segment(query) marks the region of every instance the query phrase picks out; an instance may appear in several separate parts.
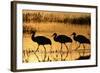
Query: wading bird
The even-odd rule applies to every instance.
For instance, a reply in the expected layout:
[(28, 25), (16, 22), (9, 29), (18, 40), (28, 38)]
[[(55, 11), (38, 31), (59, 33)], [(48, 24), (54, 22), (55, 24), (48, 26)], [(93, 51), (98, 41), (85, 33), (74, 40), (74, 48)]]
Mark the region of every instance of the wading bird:
[(35, 36), (35, 31), (32, 32), (32, 38), (31, 36), (32, 41), (36, 42), (38, 45), (37, 50), (34, 52), (37, 52), (39, 48), (40, 45), (43, 45), (45, 53), (43, 61), (45, 61), (46, 55), (46, 49), (44, 45), (50, 45), (51, 47), (51, 43), (52, 44), (50, 39), (44, 36)]
[(85, 45), (83, 44), (90, 44), (90, 40), (84, 36), (82, 35), (76, 35), (76, 33), (74, 32), (71, 34), (73, 35), (73, 39), (77, 42), (79, 42), (79, 46), (75, 49), (77, 50), (80, 46), (82, 44), (84, 49), (83, 56), (85, 52)]
[[(60, 50), (62, 53), (62, 45), (64, 44), (66, 47), (67, 51), (70, 51), (69, 50), (66, 44), (67, 43), (72, 43), (72, 39), (69, 37), (65, 35), (57, 35), (57, 33), (55, 33), (52, 35), (54, 39), (54, 41), (61, 43), (61, 47)], [(62, 57), (63, 52), (62, 54), (61, 52), (61, 60), (63, 60)], [(67, 53), (66, 57), (68, 54), (68, 52)]]

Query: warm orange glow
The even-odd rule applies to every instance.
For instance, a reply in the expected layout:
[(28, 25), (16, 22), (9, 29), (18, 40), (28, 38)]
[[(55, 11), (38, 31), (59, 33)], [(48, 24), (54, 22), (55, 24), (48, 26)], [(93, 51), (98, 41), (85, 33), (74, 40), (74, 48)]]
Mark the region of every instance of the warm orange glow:
[[(54, 61), (61, 61), (61, 54), (60, 50), (61, 46), (61, 43), (54, 41), (53, 36), (52, 38), (52, 34), (55, 32), (59, 35), (65, 35), (70, 37), (73, 41), (72, 43), (66, 43), (67, 47), (68, 45), (69, 52), (66, 48), (64, 44), (62, 47), (63, 54), (62, 57), (64, 60), (65, 61), (70, 61), (78, 59), (80, 56), (87, 56), (91, 55), (91, 47), (90, 45), (92, 44), (85, 44), (85, 54), (83, 55), (84, 49), (82, 45), (79, 47), (77, 51), (75, 51), (76, 47), (80, 44), (78, 42), (77, 44), (71, 35), (74, 31), (75, 32), (79, 35), (83, 35), (89, 39), (92, 39), (90, 38), (91, 32), (91, 24), (75, 24), (59, 22), (26, 22), (28, 23), (24, 22), (23, 21), (23, 26), (27, 26), (28, 28), (26, 29), (28, 29), (32, 28), (36, 30), (36, 32), (35, 36), (44, 36), (50, 39), (52, 43), (52, 49), (50, 45), (45, 45), (46, 49), (46, 57), (45, 62)], [(23, 62), (26, 63), (35, 62), (39, 62), (38, 59), (38, 57), (41, 62), (44, 58), (44, 48), (41, 44), (41, 46), (39, 46), (39, 51), (35, 53), (34, 53), (36, 50), (38, 46), (38, 43), (34, 42), (31, 38), (32, 34), (31, 33), (27, 34), (29, 33), (23, 33)], [(52, 14), (51, 18), (55, 16), (55, 18), (58, 18), (62, 20), (66, 17), (67, 18), (77, 18), (83, 16), (81, 17), (90, 16), (90, 14), (88, 13), (78, 13), (70, 12), (72, 13), (66, 12), (57, 12), (41, 11), (37, 11), (27, 10), (23, 10), (23, 14), (30, 13), (36, 13), (36, 12), (44, 15), (41, 16), (43, 17), (45, 15)], [(67, 54), (68, 52), (68, 56)]]

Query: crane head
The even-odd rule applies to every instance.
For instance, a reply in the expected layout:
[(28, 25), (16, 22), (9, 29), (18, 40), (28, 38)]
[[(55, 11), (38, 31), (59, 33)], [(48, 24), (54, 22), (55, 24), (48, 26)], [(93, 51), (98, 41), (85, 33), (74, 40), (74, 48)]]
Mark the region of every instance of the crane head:
[(32, 34), (35, 34), (36, 31), (31, 31)]
[(76, 35), (76, 33), (74, 32), (70, 35)]
[(57, 36), (57, 33), (53, 33), (52, 37), (53, 36)]

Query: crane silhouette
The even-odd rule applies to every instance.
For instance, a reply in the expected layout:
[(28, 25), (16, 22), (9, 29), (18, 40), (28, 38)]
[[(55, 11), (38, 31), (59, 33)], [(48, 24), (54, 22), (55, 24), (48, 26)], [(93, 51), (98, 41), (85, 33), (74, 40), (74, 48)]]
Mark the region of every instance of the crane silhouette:
[(71, 34), (73, 35), (73, 39), (77, 42), (79, 42), (79, 46), (75, 49), (77, 50), (80, 46), (82, 44), (84, 49), (83, 56), (85, 52), (85, 45), (83, 44), (90, 44), (90, 40), (84, 36), (82, 35), (76, 35), (76, 33), (74, 32)]
[[(44, 49), (45, 52), (43, 53), (45, 53), (44, 57), (43, 61), (45, 61), (46, 55), (46, 49), (44, 45), (50, 45), (51, 47), (51, 43), (52, 44), (50, 39), (44, 36), (35, 36), (35, 31), (32, 31), (32, 38), (31, 36), (32, 41), (36, 42), (38, 44), (37, 51), (36, 49), (35, 54), (38, 50), (40, 45), (43, 45)], [(38, 57), (37, 56), (37, 58), (38, 58)]]
[[(67, 52), (68, 50), (69, 51), (68, 47), (67, 47), (66, 43), (72, 43), (72, 39), (69, 37), (65, 35), (57, 35), (57, 33), (55, 33), (52, 35), (54, 39), (54, 41), (61, 43), (61, 49), (60, 47), (61, 55), (61, 60), (63, 60), (62, 57), (62, 53), (63, 55), (62, 50), (62, 45), (64, 44), (66, 46)], [(67, 54), (65, 58), (66, 58), (68, 54), (68, 51), (67, 53)]]

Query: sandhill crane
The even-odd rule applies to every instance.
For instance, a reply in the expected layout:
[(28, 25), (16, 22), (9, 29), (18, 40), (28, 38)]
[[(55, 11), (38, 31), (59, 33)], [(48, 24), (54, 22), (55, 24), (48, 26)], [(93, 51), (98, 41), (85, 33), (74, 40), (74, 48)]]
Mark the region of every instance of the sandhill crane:
[[(81, 43), (82, 45), (83, 43), (84, 52), (85, 51), (85, 45), (84, 44), (90, 44), (90, 40), (84, 36), (82, 35), (76, 35), (76, 33), (74, 32), (73, 33), (72, 32), (73, 38), (75, 41), (80, 43), (79, 45), (76, 49), (76, 50), (80, 47)], [(85, 52), (84, 53), (83, 51), (83, 56), (84, 54)]]
[[(61, 52), (62, 52), (62, 45), (63, 43), (66, 47), (67, 51), (70, 51), (69, 50), (66, 44), (67, 43), (72, 43), (72, 39), (69, 37), (65, 35), (57, 35), (57, 33), (55, 33), (53, 34), (54, 38), (54, 41), (61, 43), (61, 49), (60, 47)], [(63, 53), (61, 53), (61, 59), (62, 61), (62, 55)], [(68, 56), (68, 52), (67, 53)]]
[(45, 53), (43, 61), (45, 61), (46, 55), (46, 49), (44, 45), (50, 45), (51, 47), (51, 43), (52, 44), (50, 39), (44, 36), (35, 36), (35, 31), (32, 31), (32, 36), (31, 37), (32, 41), (37, 42), (38, 46), (36, 51), (34, 52), (37, 52), (39, 48), (40, 45), (43, 45)]

